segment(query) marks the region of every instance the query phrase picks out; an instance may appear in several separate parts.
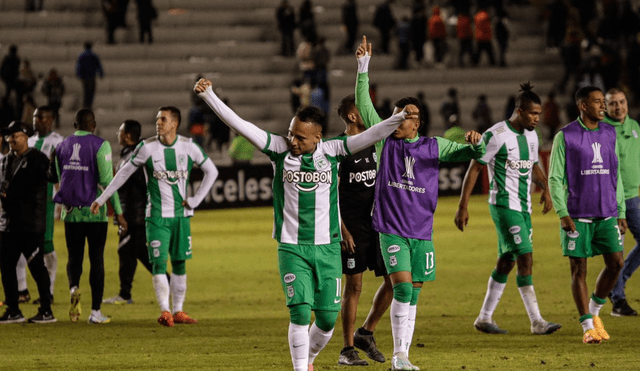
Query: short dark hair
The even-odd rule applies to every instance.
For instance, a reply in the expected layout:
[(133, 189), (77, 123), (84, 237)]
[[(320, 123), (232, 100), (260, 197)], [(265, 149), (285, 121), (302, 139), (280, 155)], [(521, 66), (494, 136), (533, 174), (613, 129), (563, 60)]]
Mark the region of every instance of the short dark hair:
[(51, 116), (54, 120), (56, 116), (56, 114), (52, 107), (47, 105), (43, 105), (38, 107), (37, 106), (37, 110), (41, 113), (41, 112), (45, 112), (51, 115)]
[(92, 48), (93, 43), (90, 41), (86, 41), (84, 44), (84, 48), (88, 50), (91, 50)]
[(348, 111), (354, 107), (355, 107), (355, 96), (354, 94), (350, 94), (343, 98), (337, 108), (338, 115), (346, 122), (350, 122), (348, 118)]
[(178, 127), (180, 126), (181, 120), (181, 114), (179, 109), (173, 106), (164, 106), (159, 108), (159, 111), (168, 111), (178, 123)]
[(95, 121), (95, 116), (92, 110), (87, 108), (84, 108), (77, 111), (74, 118), (74, 125), (77, 129), (82, 130), (86, 129), (89, 124)]
[(419, 128), (426, 126), (424, 113), (422, 109), (423, 107), (419, 100), (417, 98), (413, 97), (404, 97), (402, 98), (401, 98), (395, 102), (395, 107), (402, 108), (406, 107), (408, 105), (415, 105), (419, 110), (419, 123), (420, 121)]
[(586, 86), (577, 90), (575, 94), (575, 100), (576, 104), (578, 104), (582, 101), (588, 98), (590, 94), (597, 91), (601, 92), (603, 91), (599, 88), (595, 86)]
[(536, 104), (540, 105), (542, 104), (541, 100), (537, 94), (532, 91), (533, 87), (529, 81), (520, 85), (520, 94), (516, 98), (516, 103), (515, 107), (518, 108), (525, 109), (529, 108), (531, 104)]
[(324, 126), (326, 119), (324, 112), (320, 109), (316, 107), (312, 106), (306, 106), (299, 108), (295, 115), (300, 121), (313, 123), (322, 127)]
[(126, 120), (123, 122), (124, 126), (124, 130), (127, 134), (131, 135), (131, 139), (135, 142), (139, 142), (141, 134), (141, 125), (138, 121), (134, 120)]

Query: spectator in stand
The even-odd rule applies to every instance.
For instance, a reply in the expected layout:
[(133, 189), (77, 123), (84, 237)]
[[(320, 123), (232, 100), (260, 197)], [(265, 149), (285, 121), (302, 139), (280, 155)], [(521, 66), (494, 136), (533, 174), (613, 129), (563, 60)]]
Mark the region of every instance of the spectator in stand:
[(15, 116), (15, 109), (11, 102), (9, 98), (5, 96), (2, 99), (0, 105), (0, 129), (7, 127), (13, 120)]
[(506, 53), (508, 48), (508, 44), (510, 33), (508, 26), (508, 20), (505, 14), (498, 16), (495, 26), (495, 32), (496, 40), (498, 44), (499, 48), (499, 67), (506, 67)]
[(577, 87), (579, 88), (587, 86), (594, 86), (599, 88), (600, 90), (605, 91), (604, 80), (601, 73), (601, 59), (600, 52), (592, 48), (593, 55), (584, 63), (579, 70), (578, 74)]
[(487, 102), (487, 98), (485, 94), (480, 94), (477, 99), (476, 107), (473, 109), (472, 116), (476, 123), (476, 129), (474, 129), (480, 133), (483, 133), (492, 126), (494, 122), (491, 117), (491, 110)]
[(44, 81), (42, 88), (42, 92), (47, 98), (47, 104), (51, 109), (55, 118), (55, 128), (60, 128), (59, 110), (62, 104), (62, 98), (65, 92), (65, 87), (61, 77), (58, 74), (56, 69), (52, 68), (49, 72), (48, 77)]
[(290, 88), (290, 102), (291, 108), (293, 113), (297, 112), (298, 108), (300, 108), (301, 104), (301, 99), (298, 93), (295, 92), (299, 91), (303, 83), (301, 79), (295, 79), (292, 83), (291, 87)]
[[(312, 84), (312, 89), (310, 93), (310, 105), (320, 108), (323, 112), (326, 115), (330, 114), (330, 94), (329, 89), (326, 83), (319, 83), (314, 81)], [(322, 133), (325, 137), (327, 133), (327, 119), (322, 123)]]
[(327, 73), (327, 67), (329, 63), (331, 57), (330, 53), (325, 44), (325, 38), (321, 36), (317, 38), (317, 42), (315, 44), (313, 48), (312, 55), (315, 72), (314, 76), (318, 83), (319, 84), (324, 84), (328, 86)]
[(457, 96), (457, 90), (454, 88), (449, 88), (446, 99), (443, 102), (440, 109), (440, 114), (442, 117), (445, 127), (448, 127), (450, 122), (451, 122), (450, 117), (454, 115), (458, 118), (460, 113), (459, 108)]
[(596, 0), (570, 0), (572, 6), (579, 10), (579, 15), (580, 25), (582, 30), (587, 38), (591, 40), (593, 39), (592, 23), (597, 19), (597, 9)]
[(459, 53), (458, 60), (460, 68), (465, 66), (464, 59), (465, 54), (468, 54), (472, 65), (474, 60), (473, 41), (473, 33), (471, 25), (472, 23), (471, 18), (468, 12), (460, 13), (459, 12), (458, 17), (456, 30), (457, 32), (457, 37), (459, 41)]
[(21, 91), (21, 95), (25, 95), (32, 96), (35, 88), (37, 84), (37, 80), (32, 70), (30, 65), (30, 61), (24, 58), (22, 65), (19, 78), (19, 82), (18, 86)]
[(430, 114), (427, 102), (426, 103), (424, 93), (421, 91), (416, 94), (419, 103), (418, 107), (420, 114), (422, 122), (418, 129), (419, 136), (427, 137), (429, 132), (430, 126)]
[(396, 26), (396, 22), (391, 9), (391, 5), (394, 0), (384, 0), (376, 9), (374, 14), (373, 25), (377, 28), (380, 33), (381, 41), (380, 43), (381, 47), (381, 54), (389, 54), (389, 50), (390, 34), (391, 30)]
[(621, 27), (621, 31), (623, 35), (625, 45), (629, 45), (635, 42), (637, 33), (640, 32), (640, 17), (633, 7), (630, 0), (623, 0), (622, 4), (622, 8), (621, 15), (619, 21)]
[(569, 20), (567, 23), (567, 27), (566, 38), (562, 45), (561, 54), (563, 60), (564, 72), (563, 77), (558, 86), (558, 90), (562, 93), (564, 92), (567, 84), (572, 77), (576, 80), (573, 85), (577, 84), (577, 73), (582, 62), (582, 54), (581, 45), (583, 38), (583, 34), (579, 25), (578, 12), (576, 8), (571, 8)]
[(0, 67), (0, 77), (3, 81), (5, 85), (5, 97), (9, 97), (12, 91), (16, 90), (16, 94), (18, 94), (18, 81), (20, 74), (20, 67), (21, 61), (17, 54), (18, 47), (12, 44), (9, 48), (9, 54), (5, 56)]
[(312, 88), (312, 79), (306, 78), (299, 86), (295, 86), (295, 83), (291, 88), (292, 93), (298, 96), (299, 100), (299, 107), (303, 107), (311, 105), (311, 100), (310, 96)]
[[(209, 138), (207, 142), (207, 149), (211, 148), (211, 144), (214, 142), (216, 143), (216, 147), (222, 154), (224, 151), (224, 147), (229, 144), (230, 138), (230, 128), (214, 113), (210, 110), (205, 108), (203, 112), (204, 112), (205, 121), (209, 126)], [(229, 106), (228, 98), (222, 98), (223, 103), (228, 106)]]
[(277, 25), (281, 35), (281, 49), (280, 54), (283, 56), (293, 56), (295, 51), (294, 40), (294, 31), (296, 27), (295, 14), (293, 7), (289, 5), (288, 0), (282, 0), (282, 1), (276, 12)]
[(151, 0), (136, 0), (137, 8), (137, 14), (139, 29), (139, 42), (144, 44), (145, 40), (145, 35), (147, 36), (147, 40), (149, 44), (153, 43), (152, 28), (152, 21), (158, 18), (157, 10), (153, 5)]
[(414, 0), (412, 9), (411, 28), (411, 41), (415, 55), (415, 59), (418, 64), (420, 64), (424, 58), (424, 45), (427, 39), (427, 20), (426, 7), (423, 0)]
[(488, 12), (481, 8), (476, 14), (474, 18), (475, 28), (475, 36), (477, 44), (476, 52), (474, 58), (474, 65), (478, 65), (483, 51), (487, 53), (491, 65), (495, 67), (495, 61), (492, 40), (492, 36), (491, 21)]
[(310, 40), (305, 38), (299, 45), (296, 52), (298, 63), (299, 70), (301, 71), (305, 80), (309, 80), (315, 79), (315, 68), (313, 50), (313, 42)]
[(342, 7), (342, 20), (343, 28), (346, 32), (347, 36), (344, 46), (344, 52), (349, 54), (353, 51), (354, 45), (358, 36), (359, 18), (358, 20), (356, 0), (346, 0), (345, 4)]
[(435, 56), (435, 61), (437, 65), (441, 65), (445, 56), (447, 49), (446, 39), (447, 35), (445, 25), (443, 20), (440, 14), (440, 6), (434, 6), (432, 10), (432, 15), (429, 19), (428, 24), (429, 39), (430, 38), (433, 44)]
[(569, 14), (569, 10), (565, 1), (567, 0), (553, 0), (547, 7), (545, 11), (548, 15), (546, 38), (546, 44), (547, 48), (555, 48), (560, 47), (565, 37), (565, 33), (567, 30), (567, 21)]
[(410, 21), (408, 17), (404, 16), (398, 24), (396, 30), (398, 41), (398, 58), (396, 68), (400, 70), (404, 70), (408, 69), (408, 61), (410, 53), (411, 41), (411, 28)]
[(301, 5), (299, 13), (299, 25), (301, 34), (303, 38), (313, 43), (316, 41), (317, 36), (316, 27), (313, 10), (313, 5), (310, 0), (304, 0)]
[(191, 108), (188, 114), (188, 118), (187, 122), (188, 128), (190, 135), (195, 143), (197, 143), (200, 147), (204, 147), (204, 141), (206, 136), (205, 121), (204, 113), (206, 106), (199, 102), (196, 102)]
[(119, 17), (119, 0), (101, 0), (102, 9), (105, 17), (106, 22), (106, 26), (107, 44), (115, 45), (115, 31), (118, 27)]
[(547, 138), (552, 142), (554, 137), (561, 124), (560, 113), (560, 109), (559, 105), (555, 102), (555, 92), (551, 91), (548, 95), (546, 100), (543, 105), (542, 110), (542, 124), (546, 126), (549, 131)]
[(104, 75), (100, 59), (92, 50), (92, 42), (85, 42), (84, 46), (85, 50), (80, 54), (76, 63), (75, 71), (77, 76), (81, 79), (83, 87), (83, 108), (87, 108), (91, 109), (93, 103), (96, 86), (96, 75), (103, 79)]

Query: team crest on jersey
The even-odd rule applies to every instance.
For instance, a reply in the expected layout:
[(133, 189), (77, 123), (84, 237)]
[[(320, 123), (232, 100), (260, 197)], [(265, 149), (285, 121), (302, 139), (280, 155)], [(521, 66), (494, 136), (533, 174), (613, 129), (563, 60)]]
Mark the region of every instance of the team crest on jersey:
[(287, 296), (290, 298), (294, 297), (295, 293), (294, 287), (290, 285), (288, 285), (287, 288)]
[(397, 259), (395, 255), (391, 256), (390, 255), (389, 261), (389, 265), (393, 267), (397, 265), (398, 264)]
[(355, 268), (355, 259), (353, 258), (348, 258), (347, 261), (347, 267), (348, 269), (352, 269)]
[(182, 165), (186, 164), (187, 160), (187, 156), (184, 154), (182, 154), (178, 156), (178, 163)]
[(319, 171), (327, 169), (330, 165), (328, 161), (323, 156), (319, 156), (314, 158), (314, 163), (315, 169)]
[(394, 253), (399, 252), (401, 248), (400, 247), (399, 245), (392, 245), (388, 247), (387, 252), (391, 254)]
[(287, 273), (289, 274), (285, 274), (284, 278), (284, 282), (288, 284), (289, 283), (291, 283), (296, 280), (296, 275), (292, 273)]

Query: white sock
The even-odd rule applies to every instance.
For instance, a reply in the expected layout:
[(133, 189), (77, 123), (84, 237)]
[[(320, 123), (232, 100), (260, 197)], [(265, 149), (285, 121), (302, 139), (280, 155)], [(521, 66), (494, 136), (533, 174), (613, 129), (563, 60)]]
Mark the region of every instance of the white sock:
[(171, 298), (172, 296), (173, 313), (179, 312), (183, 310), (183, 304), (185, 299), (187, 287), (187, 278), (186, 274), (182, 275), (173, 274), (171, 278), (170, 284)]
[(330, 340), (332, 336), (334, 329), (332, 329), (329, 331), (324, 331), (317, 327), (314, 321), (309, 330), (309, 351), (308, 364), (313, 364), (316, 357), (320, 352), (327, 344)]
[(506, 283), (500, 283), (496, 281), (490, 276), (488, 284), (486, 295), (480, 313), (479, 318), (481, 322), (491, 322), (493, 313), (499, 302), (504, 290)]
[(533, 285), (528, 285), (526, 286), (518, 287), (520, 294), (531, 323), (537, 321), (542, 320), (539, 309), (535, 292)]
[(589, 313), (593, 315), (594, 316), (599, 316), (599, 313), (604, 304), (599, 304), (594, 301), (593, 298), (590, 298), (589, 305)]
[(583, 328), (583, 332), (585, 332), (591, 329), (594, 329), (593, 320), (592, 318), (589, 318), (581, 322), (582, 328)]
[(52, 252), (44, 255), (44, 262), (49, 274), (50, 282), (50, 290), (52, 297), (54, 292), (54, 285), (56, 277), (57, 269), (57, 256), (56, 251), (52, 251)]
[(24, 291), (28, 289), (27, 282), (27, 278), (26, 271), (27, 263), (25, 258), (23, 254), (21, 254), (16, 267), (16, 271), (18, 286), (18, 291)]
[(309, 340), (309, 334), (308, 325), (300, 325), (289, 323), (288, 337), (290, 352), (294, 369), (294, 371), (308, 371)]
[[(159, 274), (152, 277), (154, 289), (158, 303), (160, 307), (161, 312), (170, 311), (169, 300), (169, 295), (170, 289), (168, 280), (166, 274)], [(173, 282), (173, 276), (172, 279)]]
[(414, 333), (416, 319), (417, 311), (417, 305), (410, 305), (409, 307), (409, 311), (407, 325), (407, 330), (405, 344), (406, 342), (406, 351), (407, 357), (409, 354), (409, 349), (412, 342), (412, 338)]
[(394, 354), (401, 353), (406, 351), (405, 341), (408, 328), (408, 322), (410, 303), (402, 303), (393, 298), (390, 308), (390, 313), (392, 329), (392, 334), (394, 342)]

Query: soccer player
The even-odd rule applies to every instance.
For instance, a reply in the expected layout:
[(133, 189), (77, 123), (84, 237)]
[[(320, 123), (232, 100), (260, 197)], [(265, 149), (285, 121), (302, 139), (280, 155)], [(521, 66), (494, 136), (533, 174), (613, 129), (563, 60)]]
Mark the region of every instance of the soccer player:
[[(411, 114), (384, 143), (381, 152), (379, 170), (377, 175), (373, 216), (373, 228), (380, 233), (380, 245), (385, 264), (393, 285), (393, 296), (390, 312), (394, 345), (394, 354), (392, 358), (392, 370), (415, 370), (420, 369), (409, 362), (408, 353), (415, 326), (418, 298), (424, 282), (434, 280), (436, 267), (435, 252), (432, 240), (433, 215), (437, 204), (439, 169), (439, 162), (450, 161), (465, 161), (483, 156), (486, 148), (479, 133), (473, 131), (466, 133), (466, 140), (473, 145), (455, 143), (446, 139), (421, 137), (417, 134), (421, 122), (418, 99), (406, 96), (395, 103), (394, 114), (403, 109)], [(357, 51), (358, 71), (356, 87), (356, 105), (369, 131), (377, 126), (380, 121), (369, 95), (368, 63), (371, 57), (371, 45), (364, 38)]]
[[(374, 145), (347, 157), (340, 165), (339, 190), (343, 240), (342, 245), (342, 270), (346, 278), (341, 314), (344, 345), (339, 357), (338, 365), (368, 365), (367, 361), (360, 359), (354, 345), (364, 350), (369, 358), (378, 362), (385, 362), (385, 357), (377, 348), (373, 333), (377, 324), (390, 305), (393, 295), (391, 283), (386, 271), (379, 246), (379, 238), (372, 226), (371, 210), (373, 205), (377, 159)], [(354, 332), (358, 301), (361, 295), (363, 272), (368, 269), (375, 272), (376, 277), (383, 276), (383, 282), (376, 293), (371, 310), (363, 326)], [(355, 104), (355, 95), (350, 95), (342, 99), (338, 109), (338, 113), (347, 126), (343, 136), (355, 135), (365, 131), (365, 126)]]
[[(338, 199), (338, 163), (348, 156), (370, 146), (392, 133), (404, 119), (406, 111), (400, 112), (375, 127), (360, 134), (323, 141), (321, 131), (326, 116), (316, 107), (302, 107), (291, 121), (287, 138), (270, 133), (240, 118), (213, 93), (210, 80), (202, 79), (196, 82), (195, 91), (225, 123), (270, 157), (275, 173), (273, 185), (274, 223), (273, 236), (278, 243), (278, 260), (282, 286), (290, 313), (288, 337), (294, 371), (312, 370), (315, 358), (331, 338), (340, 307), (341, 297), (341, 266), (340, 245), (341, 237)], [(312, 309), (317, 319), (309, 329)]]
[[(89, 280), (92, 296), (91, 314), (87, 321), (92, 324), (101, 324), (110, 322), (110, 318), (103, 315), (100, 309), (104, 288), (104, 251), (108, 227), (108, 218), (106, 206), (93, 213), (89, 207), (96, 196), (113, 179), (112, 154), (109, 142), (93, 134), (96, 124), (94, 113), (89, 109), (82, 109), (76, 112), (74, 119), (75, 132), (59, 144), (56, 148), (51, 163), (51, 175), (57, 174), (57, 180), (53, 175), (50, 181), (59, 181), (60, 187), (54, 198), (54, 202), (63, 204), (61, 219), (65, 222), (65, 235), (68, 252), (67, 274), (69, 282), (71, 301), (69, 313), (72, 322), (77, 322), (81, 315), (80, 292), (79, 288), (84, 255), (85, 240), (87, 241), (90, 264), (90, 275)], [(126, 226), (118, 196), (114, 195), (112, 202), (118, 224), (126, 231)]]
[[(120, 289), (118, 295), (105, 299), (103, 303), (120, 305), (133, 303), (131, 291), (138, 260), (149, 272), (153, 273), (146, 244), (145, 223), (146, 196), (147, 190), (144, 169), (138, 168), (119, 190), (119, 194), (124, 217), (127, 222), (128, 230), (126, 234), (120, 234), (118, 249)], [(140, 142), (141, 126), (139, 122), (134, 120), (125, 120), (119, 129), (117, 134), (118, 142), (122, 147), (117, 168), (120, 169), (128, 163), (132, 157), (137, 146)]]
[[(33, 127), (35, 134), (28, 139), (28, 145), (43, 152), (49, 159), (56, 146), (64, 140), (63, 136), (52, 130), (53, 123), (55, 119), (55, 112), (50, 106), (41, 106), (36, 109), (33, 114)], [(44, 256), (44, 262), (48, 270), (50, 281), (50, 289), (52, 300), (53, 301), (54, 286), (57, 272), (57, 255), (54, 249), (53, 241), (54, 221), (54, 213), (59, 215), (59, 211), (55, 210), (56, 206), (53, 201), (54, 183), (48, 183), (47, 190), (46, 224), (45, 237), (43, 248)], [(26, 272), (26, 258), (22, 255), (17, 265), (18, 283), (20, 288), (27, 289)], [(40, 304), (40, 299), (36, 299), (33, 303)], [(59, 187), (56, 183), (55, 188)]]
[(613, 306), (611, 316), (636, 316), (637, 312), (630, 307), (626, 299), (625, 290), (626, 282), (640, 265), (640, 199), (638, 193), (638, 189), (640, 185), (640, 124), (628, 116), (628, 107), (625, 94), (619, 89), (615, 88), (608, 91), (605, 96), (607, 111), (603, 121), (615, 127), (619, 151), (620, 172), (625, 193), (626, 219), (628, 227), (636, 241), (636, 245), (628, 254), (619, 278), (610, 295)]
[(540, 314), (532, 280), (532, 260), (531, 191), (532, 182), (542, 189), (540, 203), (543, 207), (543, 214), (547, 213), (552, 207), (546, 176), (538, 165), (538, 137), (534, 130), (538, 123), (541, 112), (541, 101), (528, 82), (521, 86), (521, 92), (516, 100), (516, 107), (510, 119), (495, 124), (482, 135), (487, 148), (486, 154), (477, 160), (472, 160), (463, 182), (461, 197), (454, 221), (457, 228), (463, 231), (469, 220), (467, 208), (470, 196), (483, 166), (488, 165), (490, 185), (489, 208), (498, 236), (498, 260), (489, 280), (486, 295), (479, 315), (473, 325), (478, 331), (494, 334), (503, 334), (508, 332), (502, 329), (493, 321), (492, 316), (505, 288), (508, 275), (517, 263), (516, 283), (531, 323), (531, 333), (536, 334), (549, 334), (558, 330), (561, 325), (545, 321)]
[[(598, 344), (609, 337), (599, 316), (600, 311), (617, 280), (623, 266), (621, 233), (626, 231), (624, 192), (619, 169), (618, 145), (615, 128), (603, 123), (605, 108), (604, 95), (598, 87), (586, 86), (576, 91), (575, 98), (580, 114), (579, 118), (562, 128), (554, 138), (550, 163), (549, 187), (554, 207), (560, 219), (561, 228), (560, 235), (563, 255), (569, 257), (572, 279), (571, 288), (584, 333), (582, 342)], [(606, 266), (598, 276), (595, 289), (590, 300), (586, 282), (587, 258), (602, 254)]]
[[(91, 210), (97, 212), (107, 199), (119, 189), (139, 167), (143, 167), (147, 181), (146, 235), (149, 255), (151, 262), (154, 288), (161, 312), (158, 322), (164, 326), (171, 327), (175, 324), (196, 324), (197, 320), (192, 318), (183, 311), (183, 306), (187, 288), (186, 261), (192, 258), (192, 244), (190, 226), (190, 219), (194, 214), (194, 210), (202, 201), (209, 191), (218, 175), (218, 170), (202, 149), (189, 138), (176, 134), (181, 121), (180, 110), (171, 106), (160, 107), (156, 117), (156, 131), (157, 135), (141, 142), (136, 149), (129, 162), (120, 169), (103, 194), (92, 203)], [(194, 196), (187, 197), (187, 185), (194, 162), (199, 165), (205, 175), (202, 182)], [(171, 259), (172, 273), (170, 284), (167, 275), (167, 259)], [(170, 309), (170, 297), (173, 303)]]

